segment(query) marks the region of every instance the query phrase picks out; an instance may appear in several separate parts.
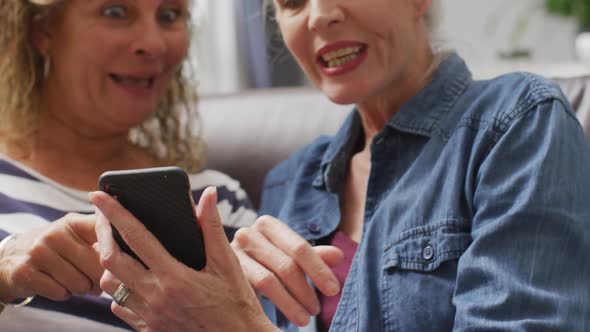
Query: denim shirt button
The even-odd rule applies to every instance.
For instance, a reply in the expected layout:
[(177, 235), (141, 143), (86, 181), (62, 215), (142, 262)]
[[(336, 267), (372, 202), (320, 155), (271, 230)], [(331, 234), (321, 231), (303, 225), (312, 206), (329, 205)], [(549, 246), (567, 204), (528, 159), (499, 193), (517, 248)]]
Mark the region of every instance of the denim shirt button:
[(423, 248), (422, 255), (425, 260), (431, 260), (434, 256), (434, 249), (431, 245), (427, 245), (427, 246)]
[(312, 223), (308, 225), (308, 229), (312, 234), (316, 234), (319, 233), (321, 229), (319, 225), (314, 223)]

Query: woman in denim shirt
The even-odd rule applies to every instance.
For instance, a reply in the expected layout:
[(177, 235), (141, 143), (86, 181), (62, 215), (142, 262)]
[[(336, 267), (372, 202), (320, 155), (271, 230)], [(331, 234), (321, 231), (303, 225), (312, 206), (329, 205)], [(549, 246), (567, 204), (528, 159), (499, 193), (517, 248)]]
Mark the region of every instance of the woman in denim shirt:
[[(433, 52), (429, 32), (433, 28), (434, 8), (430, 0), (323, 0), (275, 1), (276, 17), (286, 44), (311, 81), (336, 103), (357, 105), (335, 137), (321, 137), (274, 169), (266, 179), (260, 212), (279, 218), (290, 230), (271, 217), (262, 217), (250, 231), (241, 231), (234, 242), (245, 271), (256, 290), (271, 300), (280, 309), (267, 311), (282, 328), (289, 327), (281, 312), (290, 320), (301, 326), (322, 309), (317, 323), (320, 330), (345, 331), (590, 331), (590, 150), (582, 130), (559, 88), (540, 77), (522, 73), (506, 75), (490, 81), (475, 81), (459, 55)], [(313, 244), (332, 244), (344, 250), (345, 261), (334, 268), (335, 277), (326, 266), (338, 261), (338, 253), (305, 245), (308, 241)], [(345, 280), (337, 307), (328, 296), (338, 291), (327, 286), (336, 279)], [(305, 284), (306, 274), (318, 290), (319, 301)]]
[[(273, 330), (246, 282), (265, 298), (265, 310), (273, 324), (288, 331), (309, 323), (311, 315), (321, 314), (316, 325), (320, 330), (349, 331), (590, 331), (590, 147), (564, 96), (554, 84), (532, 74), (511, 74), (488, 81), (475, 81), (459, 55), (433, 52), (429, 35), (434, 11), (430, 0), (275, 0), (276, 17), (286, 44), (312, 82), (336, 103), (357, 105), (335, 137), (321, 137), (274, 169), (266, 179), (261, 212), (270, 216), (261, 217), (254, 226), (238, 231), (232, 245), (245, 276), (222, 236), (212, 202), (216, 197), (211, 189), (202, 196), (198, 214), (205, 238), (208, 264), (204, 272), (194, 273), (174, 262), (136, 222), (103, 194), (92, 196), (99, 209), (98, 235), (104, 267), (134, 289), (124, 308), (115, 307), (114, 311), (134, 326), (180, 330), (195, 328), (218, 330)], [(106, 218), (118, 228), (128, 228), (132, 247), (153, 269), (147, 272), (119, 254), (106, 225)], [(104, 289), (112, 293), (119, 281), (108, 273), (103, 278)]]

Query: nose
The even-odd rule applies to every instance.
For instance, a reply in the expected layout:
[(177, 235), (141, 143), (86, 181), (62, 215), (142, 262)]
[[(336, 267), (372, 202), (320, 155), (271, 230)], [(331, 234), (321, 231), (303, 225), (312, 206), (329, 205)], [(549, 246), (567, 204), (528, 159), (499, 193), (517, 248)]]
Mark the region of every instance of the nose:
[(345, 15), (341, 8), (337, 5), (337, 1), (331, 0), (310, 0), (310, 11), (308, 23), (308, 28), (315, 31), (332, 26), (336, 24), (341, 23), (345, 19)]
[(161, 57), (167, 51), (167, 45), (164, 32), (157, 22), (151, 22), (146, 20), (143, 24), (138, 24), (136, 36), (137, 36), (132, 46), (132, 50), (136, 55), (152, 59)]

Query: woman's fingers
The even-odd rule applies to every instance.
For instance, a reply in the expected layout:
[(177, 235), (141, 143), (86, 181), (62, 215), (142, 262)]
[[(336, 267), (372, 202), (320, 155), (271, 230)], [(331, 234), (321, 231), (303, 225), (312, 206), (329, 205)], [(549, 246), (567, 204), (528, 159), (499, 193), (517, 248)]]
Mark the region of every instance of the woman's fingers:
[(68, 213), (65, 217), (61, 219), (65, 224), (65, 229), (71, 234), (74, 239), (78, 240), (79, 243), (89, 245), (96, 243), (97, 239), (95, 231), (95, 215), (87, 215), (72, 213)]
[[(101, 280), (101, 286), (108, 293), (112, 295), (120, 284), (124, 283), (132, 292), (123, 306), (115, 304), (111, 305), (113, 312), (131, 325), (139, 324), (143, 328), (149, 325), (150, 331), (165, 330), (165, 310), (175, 311), (180, 309), (167, 304), (167, 298), (162, 295), (161, 284), (158, 278), (157, 271), (161, 271), (164, 275), (177, 268), (181, 264), (173, 264), (176, 260), (170, 255), (143, 225), (136, 225), (140, 223), (133, 217), (121, 211), (122, 207), (118, 206), (97, 206), (96, 232), (99, 243), (101, 263), (106, 269), (105, 274)], [(133, 236), (149, 236), (145, 241), (149, 242), (153, 239), (158, 245), (148, 249), (144, 246), (133, 245), (127, 241), (131, 239), (120, 230), (121, 235), (135, 253), (148, 265), (157, 266), (156, 271), (147, 270), (141, 264), (126, 253), (122, 252), (112, 236), (112, 230), (106, 216), (100, 211), (107, 211), (112, 218), (117, 218), (119, 226), (127, 227), (127, 232), (138, 232)], [(153, 259), (163, 259), (158, 263)], [(162, 266), (168, 266), (171, 268), (166, 270)], [(117, 281), (109, 282), (108, 279), (114, 279)], [(131, 315), (128, 310), (132, 311), (135, 315)]]
[[(171, 322), (168, 318), (169, 308), (163, 308), (167, 310), (158, 310), (150, 306), (145, 299), (141, 297), (140, 292), (136, 292), (131, 288), (131, 292), (123, 304), (117, 304), (114, 300), (111, 306), (111, 311), (117, 316), (133, 327), (137, 331), (146, 330), (149, 325), (150, 327), (149, 331), (178, 331), (179, 329), (173, 327)], [(107, 270), (100, 280), (100, 285), (105, 292), (112, 296), (121, 284), (121, 280)], [(149, 294), (153, 296), (157, 289), (153, 289)], [(174, 310), (177, 308), (170, 308)]]
[[(125, 301), (122, 306), (135, 313), (138, 318), (144, 317), (151, 313), (146, 303), (142, 297), (136, 292), (135, 293), (131, 287), (131, 293)], [(107, 269), (100, 280), (100, 285), (103, 290), (112, 297), (119, 286), (123, 283), (111, 273)]]
[[(95, 193), (90, 196), (97, 209), (96, 231), (101, 255), (101, 262), (108, 272), (101, 285), (112, 294), (122, 282), (133, 291), (123, 305), (112, 304), (113, 312), (137, 329), (148, 327), (150, 331), (173, 331), (198, 329), (205, 330), (243, 330), (244, 326), (250, 326), (252, 330), (270, 326), (268, 321), (253, 290), (240, 269), (239, 262), (228, 242), (216, 206), (217, 197), (215, 188), (208, 188), (202, 195), (197, 211), (207, 251), (207, 267), (202, 271), (195, 271), (181, 264), (166, 252), (160, 244), (154, 245), (151, 240), (157, 241), (144, 227), (104, 193)], [(131, 248), (152, 269), (148, 270), (122, 252), (113, 239), (109, 221), (119, 230), (123, 238)], [(140, 239), (144, 244), (132, 244)], [(116, 278), (110, 278), (111, 272)], [(146, 305), (144, 309), (140, 300)], [(229, 320), (227, 313), (231, 313)]]
[(313, 247), (286, 225), (274, 218), (266, 216), (260, 218), (253, 227), (238, 230), (232, 243), (232, 247), (237, 254), (244, 272), (253, 288), (258, 292), (271, 300), (288, 319), (299, 325), (306, 325), (309, 320), (309, 316), (319, 314), (320, 306), (316, 293), (307, 282), (306, 275), (310, 277), (311, 281), (326, 295), (336, 295), (340, 288), (337, 280), (330, 267), (342, 262), (343, 254), (340, 249), (332, 246), (323, 246)]
[(340, 290), (340, 286), (336, 277), (328, 265), (325, 263), (308, 242), (292, 230), (285, 224), (274, 218), (269, 216), (263, 216), (258, 219), (254, 226), (257, 229), (272, 243), (296, 261), (297, 264), (311, 280), (314, 285), (324, 294), (328, 296), (335, 296)]
[[(86, 294), (98, 289), (98, 282), (99, 278), (97, 270), (101, 270), (96, 254), (92, 252), (92, 246), (86, 243), (82, 244), (80, 238), (71, 231), (71, 224), (75, 228), (89, 228), (94, 226), (90, 216), (76, 215), (69, 215), (46, 227), (37, 229), (20, 235), (6, 248), (4, 258), (11, 262), (5, 266), (11, 267), (3, 278), (13, 280), (12, 292), (17, 297), (30, 292), (58, 300), (63, 300), (69, 298), (71, 294)], [(36, 285), (40, 282), (42, 286)]]
[(41, 272), (44, 272), (52, 277), (55, 281), (68, 290), (70, 294), (82, 295), (90, 292), (93, 287), (92, 281), (69, 262), (62, 257), (57, 253), (48, 248), (42, 248), (31, 253), (31, 259), (33, 264), (38, 267)]
[(57, 253), (88, 278), (91, 282), (91, 292), (96, 293), (100, 290), (99, 283), (100, 278), (104, 270), (99, 263), (99, 256), (92, 246), (96, 243), (95, 223), (96, 217), (93, 215), (81, 215), (69, 214), (64, 218), (65, 237), (51, 244), (51, 246)]
[(111, 311), (118, 317), (132, 327), (133, 330), (138, 331), (150, 331), (146, 323), (134, 312), (128, 308), (119, 305), (112, 301), (111, 306)]
[[(237, 249), (236, 253), (240, 261), (244, 273), (255, 290), (260, 294), (266, 297), (291, 321), (300, 326), (306, 326), (309, 322), (311, 313), (290, 293), (286, 289), (281, 281), (273, 273), (243, 252)], [(313, 315), (318, 314), (313, 312)]]
[(318, 246), (314, 246), (313, 249), (318, 255), (328, 266), (333, 267), (341, 263), (344, 258), (343, 251), (338, 248), (333, 246), (323, 245)]
[(19, 286), (15, 286), (24, 290), (17, 291), (16, 297), (22, 298), (34, 295), (39, 295), (55, 301), (64, 301), (70, 298), (71, 294), (68, 290), (56, 281), (55, 279), (43, 272), (26, 267), (23, 266), (15, 271), (15, 272), (12, 276), (12, 284)]
[(109, 222), (101, 212), (97, 210), (96, 228), (96, 232), (99, 243), (100, 257), (101, 263), (104, 268), (116, 275), (130, 288), (140, 292), (148, 292), (153, 291), (156, 285), (150, 273), (137, 261), (125, 253), (121, 251), (119, 247), (112, 236), (112, 231)]
[[(228, 267), (228, 272), (235, 265), (239, 265), (227, 239), (220, 216), (217, 209), (217, 191), (215, 187), (209, 187), (204, 190), (201, 196), (196, 210), (197, 218), (201, 228), (205, 245), (205, 251), (207, 259), (207, 267), (211, 268), (213, 266), (224, 269)], [(235, 261), (229, 264), (228, 259)]]
[[(152, 233), (147, 230), (146, 227), (124, 208), (113, 198), (103, 192), (94, 192), (89, 194), (89, 198), (96, 207), (101, 214), (118, 230), (122, 238), (133, 251), (150, 269), (167, 271), (170, 267), (169, 265), (162, 266), (162, 262), (172, 262), (170, 255)], [(106, 254), (107, 258), (111, 253), (107, 251), (115, 246), (101, 246), (101, 260)], [(107, 240), (103, 237), (103, 244)]]
[[(294, 297), (296, 301), (305, 307), (307, 314), (316, 315), (320, 312), (320, 304), (316, 294), (312, 287), (308, 283), (304, 273), (295, 260), (269, 242), (267, 238), (257, 231), (248, 229), (240, 229), (235, 235), (235, 242), (244, 253), (251, 258), (248, 262), (258, 262), (254, 267), (255, 272), (253, 277), (249, 277), (250, 283), (254, 285), (255, 289), (270, 299), (280, 299), (281, 295), (285, 295), (289, 298)], [(267, 269), (268, 272), (262, 273), (261, 268)], [(263, 292), (260, 288), (261, 285), (265, 288)], [(281, 281), (275, 281), (277, 276)], [(289, 292), (284, 291), (285, 286)]]
[[(149, 331), (176, 331), (181, 330), (170, 325), (169, 321), (165, 320), (166, 314), (162, 311), (154, 310), (139, 294), (131, 289), (131, 293), (121, 305), (113, 301), (111, 308), (112, 312), (131, 326), (137, 331), (146, 330), (150, 327)], [(112, 296), (122, 283), (117, 277), (107, 270), (103, 275), (101, 279), (101, 286), (106, 293)], [(153, 289), (152, 295), (159, 290)], [(179, 310), (179, 308), (175, 308), (172, 310)]]

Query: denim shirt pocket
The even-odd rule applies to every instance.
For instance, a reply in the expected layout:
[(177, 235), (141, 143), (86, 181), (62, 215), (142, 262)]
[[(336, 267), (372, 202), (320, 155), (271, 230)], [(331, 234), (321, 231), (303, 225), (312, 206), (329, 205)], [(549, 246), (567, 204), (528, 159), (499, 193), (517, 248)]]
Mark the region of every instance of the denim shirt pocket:
[(458, 259), (468, 247), (471, 241), (471, 236), (466, 226), (461, 226), (458, 220), (454, 219), (450, 219), (432, 224), (416, 227), (403, 232), (386, 246), (384, 254), (384, 269), (390, 269), (395, 268), (405, 270), (409, 270), (425, 272), (430, 272), (435, 270), (444, 262), (449, 260)]
[(468, 227), (462, 225), (459, 220), (444, 220), (417, 227), (404, 231), (386, 245), (383, 255), (383, 266), (381, 283), (382, 291), (382, 314), (385, 331), (424, 331), (431, 330), (432, 326), (437, 326), (437, 330), (452, 330), (454, 313), (454, 308), (451, 304), (457, 275), (458, 260), (465, 251), (471, 242), (471, 237)]

